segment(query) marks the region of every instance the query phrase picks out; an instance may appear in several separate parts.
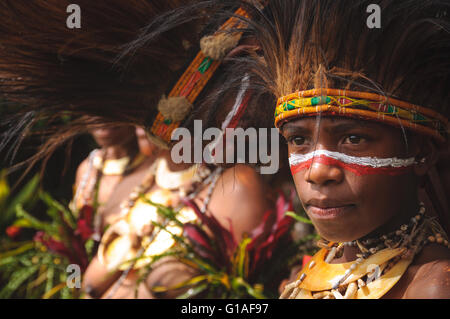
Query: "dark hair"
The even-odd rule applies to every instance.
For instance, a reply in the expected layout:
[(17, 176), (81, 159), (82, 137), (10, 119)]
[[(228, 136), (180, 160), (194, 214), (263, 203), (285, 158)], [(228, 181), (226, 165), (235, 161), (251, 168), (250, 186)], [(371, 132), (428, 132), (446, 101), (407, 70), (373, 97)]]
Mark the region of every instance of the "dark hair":
[[(2, 114), (0, 152), (17, 148), (23, 138), (38, 121), (46, 121), (46, 130), (38, 133), (44, 136), (44, 142), (36, 154), (28, 163), (48, 155), (68, 139), (86, 130), (88, 126), (103, 123), (144, 125), (149, 113), (154, 112), (158, 101), (174, 81), (176, 76), (192, 55), (192, 49), (199, 41), (199, 35), (205, 24), (204, 15), (199, 14), (200, 9), (207, 12), (212, 9), (206, 2), (196, 6), (194, 0), (168, 0), (160, 1), (142, 0), (76, 1), (81, 9), (81, 29), (69, 29), (66, 24), (68, 0), (38, 0), (31, 3), (27, 1), (5, 0), (0, 5), (0, 93), (9, 105), (18, 105), (10, 108), (9, 115)], [(188, 8), (193, 14), (180, 16), (177, 8)], [(135, 39), (146, 36), (145, 45), (136, 45)], [(165, 19), (165, 12), (171, 12), (171, 18)], [(156, 23), (159, 27), (154, 33), (152, 28)]]
[[(433, 109), (448, 117), (450, 92), (450, 2), (441, 0), (418, 1), (410, 0), (384, 0), (380, 1), (366, 0), (347, 1), (343, 0), (270, 0), (264, 9), (245, 0), (244, 5), (252, 17), (246, 32), (260, 47), (259, 53), (237, 59), (229, 81), (238, 81), (245, 74), (250, 74), (254, 90), (262, 94), (270, 94), (276, 98), (301, 90), (305, 90), (317, 87), (339, 88), (361, 91), (368, 91), (397, 98), (414, 104)], [(381, 9), (381, 29), (367, 27), (367, 9), (370, 4), (378, 4)], [(261, 103), (259, 111), (253, 109), (250, 115), (260, 119), (260, 125), (267, 126), (265, 114), (269, 114), (272, 122), (275, 104)]]
[[(450, 83), (450, 2), (446, 0), (415, 1), (411, 0), (313, 0), (269, 0), (264, 9), (245, 0), (245, 5), (252, 18), (245, 31), (261, 48), (252, 54), (234, 59), (235, 65), (228, 77), (227, 85), (231, 86), (239, 81), (245, 74), (249, 75), (256, 96), (271, 96), (273, 103), (268, 103), (261, 99), (248, 110), (247, 116), (253, 118), (253, 125), (263, 127), (273, 125), (276, 98), (302, 90), (317, 88), (332, 88), (371, 92), (392, 97), (437, 111), (445, 117), (449, 118)], [(369, 16), (367, 9), (371, 4), (378, 4), (381, 9), (381, 28), (369, 28), (366, 21)], [(449, 216), (443, 216), (444, 210), (437, 199), (433, 204), (442, 221), (449, 220)], [(427, 190), (428, 196), (434, 200), (432, 192)]]

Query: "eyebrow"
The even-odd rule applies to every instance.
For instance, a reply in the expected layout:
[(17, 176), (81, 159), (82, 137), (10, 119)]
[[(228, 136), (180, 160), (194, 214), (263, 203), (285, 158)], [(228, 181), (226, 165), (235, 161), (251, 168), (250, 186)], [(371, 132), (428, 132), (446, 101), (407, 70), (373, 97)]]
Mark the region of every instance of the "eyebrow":
[(367, 129), (371, 129), (369, 130), (377, 129), (370, 125), (372, 123), (365, 123), (354, 121), (355, 122), (351, 121), (353, 122), (339, 123), (336, 124), (326, 129), (330, 132), (335, 133), (341, 133), (354, 129), (360, 129), (362, 128), (366, 130)]
[(286, 133), (291, 134), (295, 133), (297, 134), (301, 133), (304, 134), (312, 132), (310, 131), (312, 130), (308, 127), (298, 126), (292, 123), (288, 122), (281, 127), (281, 133), (284, 134)]

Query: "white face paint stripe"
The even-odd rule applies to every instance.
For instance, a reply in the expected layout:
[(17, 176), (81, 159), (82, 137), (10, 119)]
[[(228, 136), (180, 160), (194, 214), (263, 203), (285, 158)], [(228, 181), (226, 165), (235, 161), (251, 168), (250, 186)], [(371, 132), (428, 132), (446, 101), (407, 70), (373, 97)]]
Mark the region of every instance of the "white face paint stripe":
[(319, 157), (323, 156), (338, 160), (344, 163), (349, 164), (353, 164), (375, 168), (388, 167), (393, 167), (397, 168), (406, 167), (413, 165), (415, 161), (414, 157), (404, 159), (400, 159), (395, 157), (391, 158), (363, 157), (356, 157), (347, 155), (342, 153), (325, 150), (319, 150), (304, 154), (290, 154), (289, 159), (290, 166), (298, 165), (299, 164), (310, 160), (315, 157)]

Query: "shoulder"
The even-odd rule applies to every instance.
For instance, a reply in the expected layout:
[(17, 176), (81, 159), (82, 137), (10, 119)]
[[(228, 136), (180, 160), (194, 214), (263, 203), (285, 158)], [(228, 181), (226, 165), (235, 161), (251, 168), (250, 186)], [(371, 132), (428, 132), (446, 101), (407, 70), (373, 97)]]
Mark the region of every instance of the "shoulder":
[(258, 172), (250, 166), (240, 164), (225, 170), (217, 182), (212, 194), (208, 209), (224, 226), (232, 223), (235, 235), (239, 239), (244, 232), (249, 232), (261, 223), (265, 212), (274, 207), (274, 202), (271, 195), (271, 190)]
[(249, 205), (253, 207), (255, 205), (260, 206), (261, 203), (265, 207), (273, 201), (272, 190), (259, 173), (253, 168), (247, 165), (239, 164), (231, 168), (225, 170), (217, 181), (213, 193), (211, 201), (233, 201), (238, 203), (243, 208)]
[(225, 170), (219, 179), (216, 187), (232, 194), (238, 195), (242, 192), (246, 192), (250, 190), (258, 192), (265, 191), (267, 186), (259, 173), (253, 168), (247, 165), (239, 164)]
[(450, 251), (444, 247), (436, 245), (431, 245), (419, 255), (416, 262), (409, 269), (411, 281), (404, 295), (405, 298), (436, 299), (450, 298)]

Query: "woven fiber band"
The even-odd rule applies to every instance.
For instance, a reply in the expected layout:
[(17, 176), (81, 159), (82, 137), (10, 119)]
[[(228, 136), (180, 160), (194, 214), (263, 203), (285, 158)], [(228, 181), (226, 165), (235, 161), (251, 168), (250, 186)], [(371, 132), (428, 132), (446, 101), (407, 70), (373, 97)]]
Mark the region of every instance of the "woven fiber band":
[[(215, 60), (208, 56), (200, 50), (194, 59), (169, 93), (167, 98), (178, 97), (183, 97), (192, 105), (220, 65), (222, 60)], [(173, 131), (181, 125), (182, 121), (174, 121), (165, 117), (160, 111), (153, 122), (149, 132), (147, 132), (150, 138), (160, 146), (169, 146)], [(240, 27), (244, 23), (237, 17), (232, 17), (226, 21), (214, 35), (222, 34), (227, 30)], [(240, 8), (235, 12), (235, 16), (248, 17), (246, 11)], [(241, 32), (233, 35), (234, 36), (240, 38)]]
[(280, 127), (283, 122), (295, 118), (315, 115), (319, 113), (327, 115), (358, 117), (384, 122), (391, 125), (400, 126), (414, 130), (420, 133), (430, 135), (442, 142), (446, 140), (448, 125), (448, 120), (440, 114), (432, 110), (395, 99), (372, 93), (351, 91), (334, 89), (315, 89), (313, 90), (301, 91), (283, 97), (278, 100), (277, 106), (275, 112), (275, 126)]

